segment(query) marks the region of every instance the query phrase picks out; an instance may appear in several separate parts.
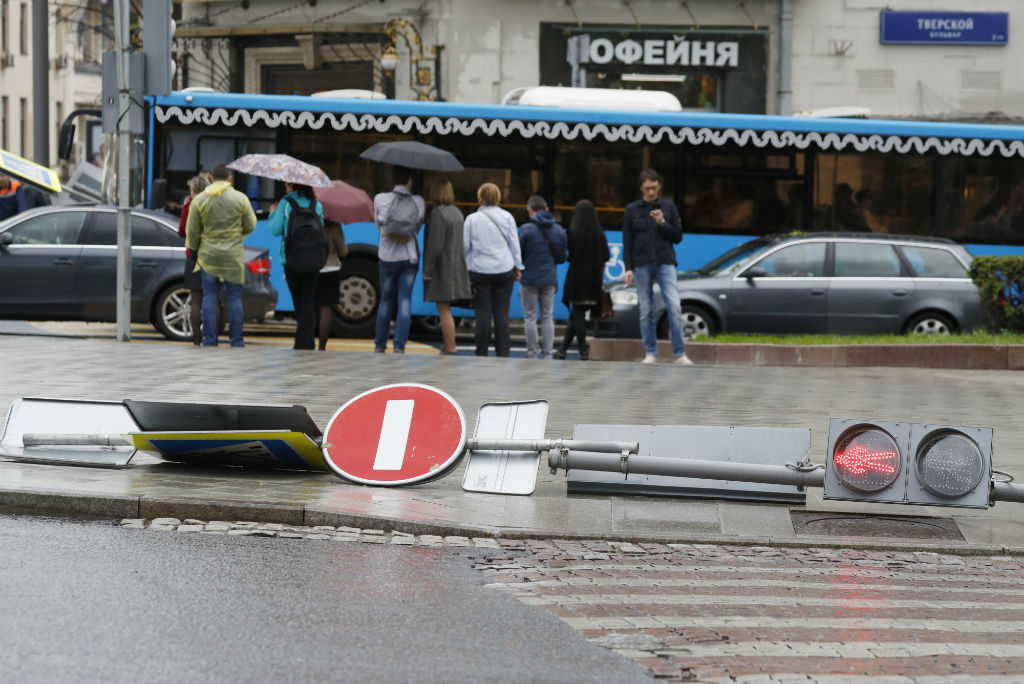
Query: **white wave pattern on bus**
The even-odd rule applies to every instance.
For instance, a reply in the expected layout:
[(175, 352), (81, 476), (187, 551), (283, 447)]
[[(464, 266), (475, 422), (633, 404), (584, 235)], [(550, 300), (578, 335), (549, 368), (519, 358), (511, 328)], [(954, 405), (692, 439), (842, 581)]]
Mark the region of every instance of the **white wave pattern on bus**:
[(609, 142), (624, 141), (655, 144), (667, 140), (674, 144), (751, 146), (759, 148), (841, 150), (851, 148), (859, 152), (900, 153), (983, 156), (1024, 157), (1024, 141), (1015, 141), (956, 138), (910, 137), (765, 130), (655, 127), (624, 124), (620, 125), (490, 119), (470, 119), (366, 114), (253, 110), (195, 107), (157, 106), (156, 117), (161, 124), (172, 120), (185, 125), (199, 123), (207, 125), (280, 127), (363, 131), (470, 135), (481, 133), (492, 137), (516, 134), (524, 138), (605, 140)]

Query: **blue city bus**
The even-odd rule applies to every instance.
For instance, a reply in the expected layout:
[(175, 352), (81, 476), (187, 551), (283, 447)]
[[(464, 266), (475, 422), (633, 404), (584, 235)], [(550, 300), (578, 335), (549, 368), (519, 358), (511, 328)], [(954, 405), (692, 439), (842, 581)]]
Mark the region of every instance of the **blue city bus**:
[[(455, 187), (458, 206), (467, 214), (476, 208), (476, 189), (484, 182), (493, 182), (502, 190), (502, 204), (521, 223), (526, 221), (525, 201), (533, 194), (543, 195), (562, 224), (568, 227), (576, 201), (589, 198), (597, 207), (613, 254), (604, 274), (609, 281), (622, 276), (621, 223), (625, 205), (639, 197), (639, 172), (649, 166), (664, 176), (664, 196), (678, 203), (686, 235), (677, 250), (680, 269), (695, 268), (747, 239), (768, 233), (818, 230), (867, 231), (952, 237), (977, 254), (1024, 254), (1024, 127), (982, 124), (704, 113), (569, 109), (549, 107), (195, 92), (180, 92), (148, 99), (148, 182), (163, 178), (172, 198), (184, 197), (190, 176), (248, 153), (286, 153), (321, 167), (330, 176), (374, 193), (390, 189), (387, 167), (358, 157), (375, 142), (414, 138), (452, 151), (466, 167), (462, 173), (416, 172), (416, 189), (426, 196), (433, 181), (447, 176)], [(378, 234), (372, 222), (343, 226), (350, 253), (344, 263), (341, 299), (334, 317), (334, 333), (347, 336), (372, 336), (378, 291), (376, 257)], [(283, 192), (281, 185), (261, 178), (239, 176), (235, 185), (251, 197), (260, 217)], [(412, 307), (418, 323), (429, 328), (437, 309), (422, 299), (422, 281), (418, 278)], [(293, 309), (280, 264), (274, 261), (271, 278), (280, 293), (278, 312)], [(276, 257), (278, 244), (262, 219), (247, 243), (269, 247)], [(522, 316), (517, 293), (513, 295), (513, 316)], [(567, 310), (558, 302), (556, 317), (567, 317)]]

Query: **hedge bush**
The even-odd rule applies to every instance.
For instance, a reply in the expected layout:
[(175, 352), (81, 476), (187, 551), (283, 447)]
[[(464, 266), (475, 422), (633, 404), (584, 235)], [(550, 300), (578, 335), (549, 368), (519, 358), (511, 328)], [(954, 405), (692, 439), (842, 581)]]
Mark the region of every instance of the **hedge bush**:
[(990, 324), (994, 329), (1012, 332), (1024, 332), (1024, 256), (980, 256), (974, 258), (968, 273), (980, 291), (982, 306), (989, 319)]

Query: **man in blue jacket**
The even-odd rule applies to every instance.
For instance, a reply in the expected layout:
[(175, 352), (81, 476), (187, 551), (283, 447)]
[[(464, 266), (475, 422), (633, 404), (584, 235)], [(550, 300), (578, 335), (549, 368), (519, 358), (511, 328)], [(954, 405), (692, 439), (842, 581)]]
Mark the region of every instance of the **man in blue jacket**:
[[(554, 335), (553, 308), (558, 279), (555, 265), (567, 261), (567, 238), (564, 230), (549, 211), (545, 199), (535, 194), (526, 202), (530, 221), (519, 227), (518, 234), (524, 267), (519, 283), (524, 317), (524, 324), (528, 358), (551, 359)], [(540, 307), (541, 323), (540, 345), (538, 347), (537, 317), (538, 302)]]
[(640, 188), (644, 197), (626, 207), (623, 223), (623, 254), (625, 269), (625, 282), (628, 287), (636, 279), (641, 332), (645, 353), (643, 364), (657, 363), (657, 334), (653, 311), (653, 285), (657, 281), (669, 319), (672, 351), (676, 364), (687, 366), (694, 365), (685, 353), (680, 301), (676, 281), (676, 261), (674, 245), (682, 241), (682, 228), (678, 209), (672, 201), (660, 197), (662, 182), (660, 174), (652, 169), (646, 169), (640, 173)]

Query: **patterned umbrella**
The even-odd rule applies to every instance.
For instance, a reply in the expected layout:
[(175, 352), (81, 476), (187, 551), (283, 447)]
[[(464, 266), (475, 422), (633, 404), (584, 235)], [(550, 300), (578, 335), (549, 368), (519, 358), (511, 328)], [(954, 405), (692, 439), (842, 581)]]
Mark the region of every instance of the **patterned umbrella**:
[(363, 190), (339, 180), (333, 180), (330, 188), (316, 188), (314, 191), (317, 198), (321, 203), (325, 219), (335, 221), (341, 224), (346, 224), (360, 222), (370, 222), (374, 221), (373, 203), (369, 195)]
[(231, 169), (244, 173), (295, 184), (307, 185), (316, 188), (330, 188), (331, 182), (328, 176), (318, 167), (301, 161), (285, 154), (248, 154), (226, 165)]

